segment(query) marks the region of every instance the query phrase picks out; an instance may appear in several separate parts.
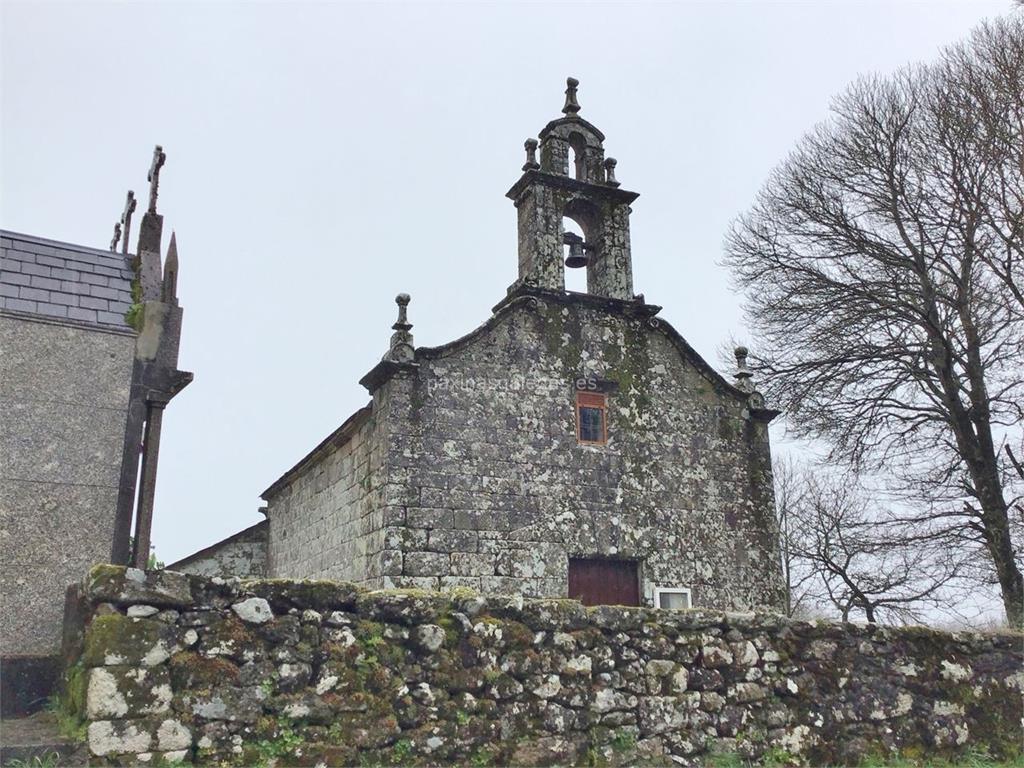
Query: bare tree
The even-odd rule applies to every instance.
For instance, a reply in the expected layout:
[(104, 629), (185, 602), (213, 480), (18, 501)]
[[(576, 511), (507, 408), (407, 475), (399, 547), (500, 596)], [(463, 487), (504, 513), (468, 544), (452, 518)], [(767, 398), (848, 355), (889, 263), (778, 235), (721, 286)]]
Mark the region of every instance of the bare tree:
[(967, 42), (947, 50), (937, 64), (906, 69), (889, 78), (863, 77), (834, 102), (831, 119), (807, 135), (766, 184), (752, 209), (736, 222), (726, 242), (726, 261), (748, 298), (747, 309), (759, 356), (753, 359), (767, 397), (787, 411), (788, 424), (798, 436), (825, 440), (834, 459), (850, 462), (855, 469), (890, 473), (893, 487), (912, 503), (910, 512), (892, 515), (885, 524), (911, 548), (935, 544), (980, 555), (978, 573), (998, 586), (1009, 623), (1024, 625), (1024, 583), (1011, 510), (1016, 481), (1004, 443), (1019, 440), (1024, 414), (1024, 318), (1022, 249), (1024, 184), (1024, 93), (1024, 19), (1013, 17), (982, 25)]
[(775, 482), (782, 490), (780, 507), (786, 507), (783, 550), (789, 558), (785, 572), (790, 584), (788, 592), (798, 612), (815, 605), (827, 605), (845, 621), (860, 617), (871, 623), (907, 623), (937, 612), (954, 615), (965, 563), (962, 553), (949, 550), (940, 540), (908, 547), (904, 541), (890, 537), (885, 522), (892, 512), (876, 504), (857, 478), (848, 473), (834, 474), (821, 467), (795, 465), (791, 462), (782, 462), (781, 478)]
[(814, 578), (813, 569), (797, 554), (802, 547), (798, 537), (803, 527), (800, 521), (805, 505), (806, 485), (802, 468), (789, 458), (776, 458), (773, 462), (776, 522), (780, 541), (780, 556), (784, 583), (785, 615), (792, 617), (804, 617), (809, 607), (808, 602), (811, 595), (807, 584)]

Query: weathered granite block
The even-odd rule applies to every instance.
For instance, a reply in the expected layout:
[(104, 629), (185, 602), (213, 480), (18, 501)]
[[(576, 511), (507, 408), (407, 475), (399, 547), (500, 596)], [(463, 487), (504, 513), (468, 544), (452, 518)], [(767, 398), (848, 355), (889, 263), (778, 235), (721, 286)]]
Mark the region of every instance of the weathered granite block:
[(407, 552), (404, 557), (403, 575), (410, 576), (438, 576), (447, 575), (450, 571), (450, 556), (444, 553), (430, 552)]
[(432, 551), (451, 553), (472, 553), (478, 550), (478, 538), (475, 531), (437, 529), (430, 531), (428, 539), (428, 549)]
[(477, 554), (456, 552), (451, 555), (451, 572), (453, 576), (490, 576), (495, 574), (496, 558), (493, 554)]
[(167, 666), (147, 667), (131, 667), (105, 666), (89, 670), (86, 692), (86, 715), (95, 720), (159, 714), (169, 710), (172, 696), (169, 673)]
[(446, 529), (452, 527), (453, 513), (451, 509), (424, 507), (412, 507), (406, 510), (406, 521), (409, 526), (415, 528)]

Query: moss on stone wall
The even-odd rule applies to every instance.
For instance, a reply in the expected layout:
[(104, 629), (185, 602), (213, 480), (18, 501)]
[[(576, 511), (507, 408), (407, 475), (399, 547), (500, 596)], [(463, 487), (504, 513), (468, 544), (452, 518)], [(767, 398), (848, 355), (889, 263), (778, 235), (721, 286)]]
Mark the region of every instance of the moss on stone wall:
[[(856, 764), (864, 760), (973, 760), (981, 750), (1001, 761), (1019, 760), (1021, 748), (1021, 637), (802, 623), (776, 616), (583, 606), (568, 600), (521, 601), (516, 599), (403, 591), (362, 593), (342, 584), (188, 581), (193, 603), (156, 613), (142, 603), (114, 609), (105, 596), (126, 593), (126, 571), (106, 569), (87, 582), (88, 620), (82, 657), (68, 667), (65, 706), (70, 718), (90, 716), (88, 735), (95, 761), (113, 764), (185, 760), (204, 765), (747, 765)], [(156, 595), (167, 574), (133, 575), (138, 588)]]

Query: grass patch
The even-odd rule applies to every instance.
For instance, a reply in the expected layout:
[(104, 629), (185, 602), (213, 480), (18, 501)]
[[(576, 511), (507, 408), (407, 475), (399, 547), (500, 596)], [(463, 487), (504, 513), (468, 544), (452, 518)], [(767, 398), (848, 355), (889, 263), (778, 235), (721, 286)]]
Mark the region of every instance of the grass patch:
[[(57, 695), (50, 698), (47, 704), (47, 710), (54, 719), (59, 735), (64, 739), (77, 743), (86, 742), (88, 722), (81, 716), (84, 709), (83, 704), (73, 693), (61, 695)], [(84, 673), (80, 670), (72, 670), (69, 674), (72, 684), (77, 685), (81, 683), (84, 678)], [(76, 690), (69, 685), (68, 692)]]
[(41, 756), (35, 756), (27, 760), (13, 759), (3, 764), (3, 768), (58, 768), (60, 757), (57, 752), (51, 752)]

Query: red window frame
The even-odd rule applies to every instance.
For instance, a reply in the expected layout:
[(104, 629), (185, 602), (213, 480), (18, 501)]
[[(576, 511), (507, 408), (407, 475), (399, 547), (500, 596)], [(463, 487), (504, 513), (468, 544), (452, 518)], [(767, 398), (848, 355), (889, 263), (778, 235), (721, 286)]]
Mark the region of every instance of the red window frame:
[[(607, 395), (603, 393), (576, 392), (576, 415), (577, 437), (578, 443), (582, 445), (607, 445)], [(583, 407), (594, 408), (601, 410), (601, 438), (597, 440), (583, 440), (581, 411)]]

